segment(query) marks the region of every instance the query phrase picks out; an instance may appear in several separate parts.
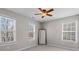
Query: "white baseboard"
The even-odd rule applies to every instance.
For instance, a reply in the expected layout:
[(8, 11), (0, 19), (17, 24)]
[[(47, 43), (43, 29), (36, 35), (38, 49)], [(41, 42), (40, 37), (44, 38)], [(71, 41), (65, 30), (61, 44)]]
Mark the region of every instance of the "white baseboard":
[(34, 45), (30, 45), (20, 49), (15, 50), (17, 51), (24, 51), (22, 50), (26, 49), (37, 46), (37, 44), (32, 44)]
[(79, 51), (79, 49), (77, 48), (72, 48), (65, 46), (63, 46), (51, 43), (48, 43), (48, 45), (53, 47), (57, 47), (69, 50), (70, 51)]

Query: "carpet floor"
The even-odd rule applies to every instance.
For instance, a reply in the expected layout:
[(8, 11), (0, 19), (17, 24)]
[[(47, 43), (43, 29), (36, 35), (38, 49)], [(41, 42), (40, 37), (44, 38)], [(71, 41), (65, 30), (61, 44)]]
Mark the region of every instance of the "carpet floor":
[(69, 51), (69, 50), (61, 48), (48, 46), (46, 45), (40, 45), (38, 46), (33, 47), (31, 48), (25, 49), (22, 51)]

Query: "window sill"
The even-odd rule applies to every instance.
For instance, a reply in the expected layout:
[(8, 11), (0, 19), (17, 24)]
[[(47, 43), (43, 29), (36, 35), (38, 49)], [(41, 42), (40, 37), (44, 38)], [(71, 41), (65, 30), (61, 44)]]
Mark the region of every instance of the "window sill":
[(34, 41), (35, 39), (36, 38), (26, 37), (28, 38), (24, 38), (29, 41)]
[(16, 43), (16, 41), (12, 41), (14, 42), (10, 42), (0, 43), (0, 46), (12, 45), (15, 45)]
[(61, 41), (72, 43), (77, 43), (77, 41), (67, 40), (63, 40)]

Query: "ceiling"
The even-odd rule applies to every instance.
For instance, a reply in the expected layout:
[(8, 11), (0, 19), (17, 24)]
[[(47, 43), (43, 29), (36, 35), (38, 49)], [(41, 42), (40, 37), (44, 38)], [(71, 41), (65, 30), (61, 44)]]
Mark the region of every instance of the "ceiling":
[[(33, 18), (38, 21), (43, 22), (53, 20), (60, 18), (61, 18), (74, 15), (79, 14), (79, 8), (54, 8), (54, 13), (53, 11), (54, 15), (52, 17), (46, 16), (46, 17), (42, 19), (41, 16), (42, 15), (33, 15), (36, 14), (39, 12), (38, 8), (8, 8), (6, 9), (20, 14), (26, 16)], [(47, 9), (48, 9), (48, 8), (47, 7)]]

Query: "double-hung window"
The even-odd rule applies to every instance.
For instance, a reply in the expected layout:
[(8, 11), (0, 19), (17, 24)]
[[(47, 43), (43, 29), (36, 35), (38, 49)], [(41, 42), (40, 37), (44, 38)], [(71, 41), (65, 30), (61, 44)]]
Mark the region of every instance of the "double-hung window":
[(77, 22), (73, 21), (75, 22), (73, 22), (62, 24), (62, 38), (63, 40), (72, 41), (76, 41), (77, 37)]
[(35, 39), (35, 24), (33, 24), (29, 23), (29, 32), (28, 30), (29, 33), (28, 34), (30, 39)]
[(0, 16), (0, 42), (5, 42), (3, 43), (8, 42), (16, 41), (15, 40), (15, 36), (16, 32), (15, 27), (16, 22), (15, 19), (10, 18), (2, 16)]

